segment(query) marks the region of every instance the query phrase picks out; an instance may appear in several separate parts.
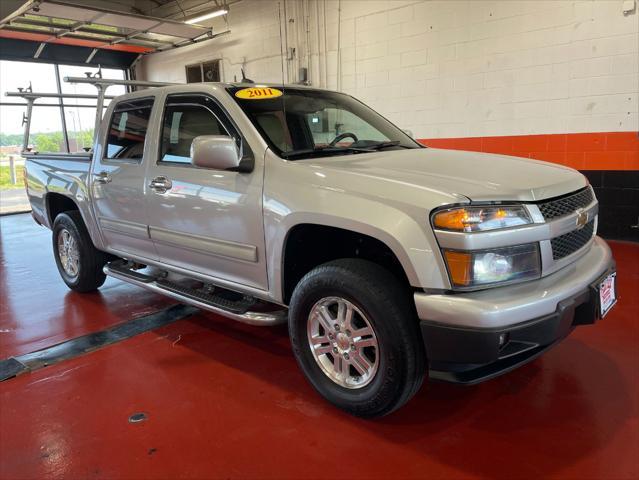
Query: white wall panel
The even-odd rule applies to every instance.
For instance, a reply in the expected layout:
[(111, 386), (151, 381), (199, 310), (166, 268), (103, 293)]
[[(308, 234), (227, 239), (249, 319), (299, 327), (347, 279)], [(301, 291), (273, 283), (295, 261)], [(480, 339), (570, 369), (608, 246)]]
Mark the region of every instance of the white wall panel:
[[(295, 58), (284, 63), (284, 81), (296, 81), (298, 66), (309, 66), (313, 85), (347, 91), (369, 103), (404, 128), (411, 129), (418, 138), (639, 130), (637, 117), (639, 97), (639, 14), (623, 15), (623, 0), (465, 1), (245, 0), (232, 6), (227, 20), (232, 33), (208, 42), (146, 57), (140, 63), (139, 76), (150, 80), (185, 81), (184, 65), (222, 57), (224, 80), (232, 82), (244, 65), (247, 76), (257, 81), (282, 82), (281, 40), (279, 27), (288, 29), (288, 46), (296, 48)], [(279, 12), (286, 8), (287, 20), (280, 25)], [(217, 31), (226, 27), (221, 19), (214, 20)]]

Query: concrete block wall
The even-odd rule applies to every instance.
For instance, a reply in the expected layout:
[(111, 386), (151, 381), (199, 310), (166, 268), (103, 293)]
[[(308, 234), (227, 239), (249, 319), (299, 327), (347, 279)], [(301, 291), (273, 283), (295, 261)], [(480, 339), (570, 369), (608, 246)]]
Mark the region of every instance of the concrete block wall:
[[(249, 77), (259, 81), (282, 81), (281, 47), (296, 47), (296, 58), (285, 62), (285, 81), (297, 82), (297, 70), (289, 72), (288, 64), (309, 65), (312, 84), (354, 94), (420, 138), (441, 138), (639, 130), (639, 13), (623, 14), (624, 0), (443, 1), (313, 0), (245, 0), (231, 6), (228, 21), (231, 33), (208, 42), (146, 57), (140, 62), (139, 77), (155, 80), (185, 81), (185, 64), (222, 57), (224, 81), (240, 78), (239, 69), (243, 64)], [(305, 57), (304, 21), (308, 21), (309, 55)], [(287, 39), (280, 40), (280, 28), (287, 30)], [(217, 18), (216, 30), (226, 28)], [(284, 12), (288, 21), (279, 21)]]
[[(248, 77), (259, 82), (298, 82), (298, 68), (307, 67), (312, 85), (352, 93), (427, 144), (444, 148), (461, 148), (520, 155), (556, 162), (586, 171), (639, 171), (639, 5), (624, 13), (625, 0), (427, 1), (394, 0), (244, 0), (231, 6), (227, 21), (232, 33), (201, 44), (144, 57), (138, 67), (138, 77), (153, 80), (185, 81), (184, 65), (216, 58), (223, 58), (223, 80), (234, 81), (243, 65)], [(622, 221), (626, 226), (622, 237), (634, 238), (637, 231), (629, 227), (639, 222), (639, 206), (633, 207)], [(613, 185), (609, 187), (637, 190), (624, 198), (635, 198), (639, 185)], [(221, 31), (228, 25), (219, 17), (213, 27)]]
[(137, 78), (157, 81), (186, 82), (185, 66), (217, 59), (222, 59), (221, 71), (224, 81), (233, 82), (242, 78), (241, 69), (244, 68), (247, 77), (266, 82), (279, 82), (282, 78), (281, 48), (284, 44), (281, 40), (278, 1), (245, 0), (231, 6), (227, 20), (219, 17), (202, 23), (212, 24), (215, 33), (223, 32), (230, 29), (230, 33), (205, 42), (143, 57), (136, 67)]

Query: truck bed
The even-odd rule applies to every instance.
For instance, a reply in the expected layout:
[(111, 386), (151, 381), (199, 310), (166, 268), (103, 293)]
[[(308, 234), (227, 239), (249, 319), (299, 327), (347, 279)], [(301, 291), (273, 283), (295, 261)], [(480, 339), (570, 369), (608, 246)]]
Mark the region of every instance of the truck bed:
[(81, 206), (85, 203), (88, 196), (87, 188), (90, 169), (91, 153), (36, 153), (22, 154), (26, 158), (25, 167), (25, 174), (27, 193), (35, 219), (40, 223), (50, 228), (50, 222), (46, 212), (45, 197), (47, 193), (57, 193), (73, 199)]

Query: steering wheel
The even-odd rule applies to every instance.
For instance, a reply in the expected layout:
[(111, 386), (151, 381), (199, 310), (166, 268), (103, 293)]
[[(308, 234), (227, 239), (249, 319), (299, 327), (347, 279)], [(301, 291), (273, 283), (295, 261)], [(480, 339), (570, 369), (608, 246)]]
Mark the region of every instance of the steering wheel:
[(330, 147), (334, 147), (338, 142), (346, 138), (351, 138), (355, 141), (353, 143), (357, 142), (358, 140), (357, 136), (353, 133), (349, 132), (345, 132), (335, 137), (329, 144)]

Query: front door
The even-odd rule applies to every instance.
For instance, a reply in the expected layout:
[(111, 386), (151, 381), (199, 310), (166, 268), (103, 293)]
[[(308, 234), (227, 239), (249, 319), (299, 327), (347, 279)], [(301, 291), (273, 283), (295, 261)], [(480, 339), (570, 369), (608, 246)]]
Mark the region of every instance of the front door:
[(151, 96), (147, 98), (124, 100), (115, 105), (108, 121), (108, 129), (101, 143), (103, 149), (98, 149), (92, 167), (90, 183), (92, 191), (94, 209), (98, 225), (106, 247), (122, 256), (128, 256), (157, 260), (158, 256), (149, 235), (144, 190), (144, 168), (150, 149), (145, 141), (155, 98)]
[(246, 152), (247, 147), (238, 131), (220, 105), (209, 95), (188, 93), (167, 96), (163, 113), (157, 157), (148, 162), (146, 177), (150, 233), (162, 262), (224, 281), (266, 290), (267, 284), (262, 213), (262, 188), (263, 180), (262, 161), (249, 173), (193, 167), (191, 163), (190, 150), (193, 139), (200, 135), (228, 135), (234, 138), (239, 148)]

